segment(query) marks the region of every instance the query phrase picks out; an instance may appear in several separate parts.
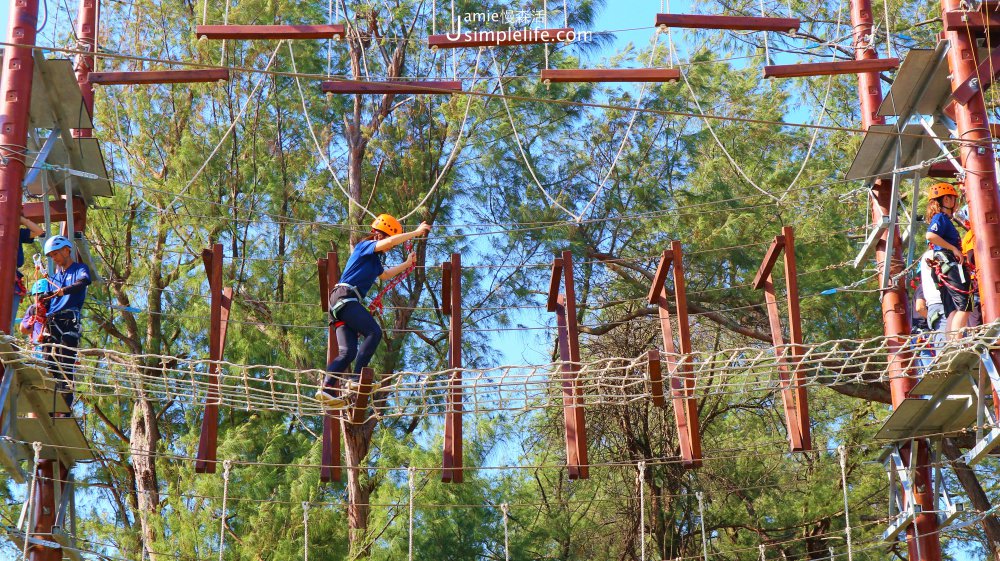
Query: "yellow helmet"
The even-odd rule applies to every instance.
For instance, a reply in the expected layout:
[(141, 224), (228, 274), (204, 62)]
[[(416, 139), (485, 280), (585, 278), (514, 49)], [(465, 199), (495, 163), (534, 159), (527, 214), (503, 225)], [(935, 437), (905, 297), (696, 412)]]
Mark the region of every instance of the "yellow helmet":
[(393, 236), (402, 233), (402, 226), (396, 218), (388, 214), (380, 214), (374, 221), (371, 226), (372, 230), (377, 230), (384, 233), (389, 236)]
[(930, 186), (928, 190), (928, 199), (936, 199), (948, 195), (958, 197), (957, 191), (953, 185), (941, 182)]

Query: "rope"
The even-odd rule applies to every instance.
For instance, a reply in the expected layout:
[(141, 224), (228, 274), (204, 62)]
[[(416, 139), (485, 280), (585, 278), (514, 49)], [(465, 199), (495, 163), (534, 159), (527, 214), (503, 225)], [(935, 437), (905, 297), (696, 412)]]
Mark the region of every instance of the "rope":
[(704, 561), (708, 561), (709, 556), (708, 552), (707, 537), (706, 533), (704, 509), (703, 498), (703, 493), (700, 491), (695, 494), (698, 502), (702, 540)]
[(309, 519), (308, 514), (310, 506), (309, 502), (302, 502), (303, 515), (304, 533), (304, 561), (308, 561), (309, 557), (309, 544), (308, 521)]
[(758, 545), (759, 551), (759, 561), (766, 561), (766, 549), (764, 544), (760, 544)]
[(414, 505), (415, 483), (414, 477), (415, 471), (415, 467), (411, 466), (407, 470), (408, 477), (409, 499), (409, 511), (408, 534), (408, 557), (409, 561), (413, 561), (413, 536), (414, 514)]
[[(768, 36), (768, 32), (764, 31), (763, 34), (764, 40), (765, 60), (765, 64), (769, 65), (771, 61), (769, 46)], [(762, 18), (766, 17), (764, 4), (764, 0), (759, 1), (761, 16)]]
[(230, 477), (230, 472), (232, 465), (232, 461), (227, 459), (223, 463), (223, 483), (222, 514), (220, 518), (219, 547), (219, 553), (218, 557), (219, 561), (223, 560), (225, 540), (225, 533), (228, 493)]
[(639, 493), (640, 524), (640, 541), (641, 561), (646, 561), (645, 527), (644, 476), (646, 465), (646, 461), (640, 461), (637, 466), (638, 470), (637, 478)]
[[(384, 307), (383, 298), (387, 293), (400, 285), (408, 277), (416, 270), (416, 261), (414, 261), (406, 270), (389, 280), (389, 281), (370, 303), (369, 308), (370, 313), (381, 316), (384, 312)], [(408, 255), (412, 250), (413, 244), (411, 240), (404, 243), (404, 250)]]
[(25, 507), (25, 526), (23, 550), (23, 561), (28, 561), (28, 549), (31, 526), (30, 518), (32, 517), (31, 510), (36, 487), (42, 446), (40, 442), (36, 441), (32, 443), (32, 448), (34, 452), (33, 468), (31, 485), (28, 491), (28, 495)]
[(504, 551), (505, 561), (510, 561), (509, 532), (508, 522), (509, 516), (509, 507), (508, 503), (503, 503), (499, 506), (501, 507), (504, 531)]
[(845, 522), (846, 546), (847, 544), (848, 561), (853, 561), (852, 531), (850, 522), (848, 498), (846, 472), (847, 448), (843, 445), (838, 446), (839, 460), (841, 472), (844, 502)]

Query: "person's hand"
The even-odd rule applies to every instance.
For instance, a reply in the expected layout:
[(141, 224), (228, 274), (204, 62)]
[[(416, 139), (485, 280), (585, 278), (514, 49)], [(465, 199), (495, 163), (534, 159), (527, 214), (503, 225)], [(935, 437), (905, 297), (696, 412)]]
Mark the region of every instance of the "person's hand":
[(956, 257), (959, 265), (963, 265), (964, 264), (966, 260), (965, 255), (961, 253), (960, 249), (956, 248), (953, 248), (953, 253)]
[(424, 220), (417, 228), (418, 235), (425, 235), (429, 233), (432, 227)]
[(406, 267), (411, 267), (415, 265), (416, 264), (417, 256), (415, 252), (410, 252), (405, 263)]

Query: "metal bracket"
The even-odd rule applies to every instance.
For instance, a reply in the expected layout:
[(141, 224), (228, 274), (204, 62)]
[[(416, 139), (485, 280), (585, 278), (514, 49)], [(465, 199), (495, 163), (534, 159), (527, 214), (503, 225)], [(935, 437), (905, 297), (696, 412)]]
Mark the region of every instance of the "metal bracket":
[(57, 127), (52, 130), (42, 146), (32, 166), (27, 172), (23, 181), (23, 185), (27, 186), (33, 182), (42, 171), (47, 159), (56, 143), (61, 137), (61, 130)]
[(882, 234), (888, 229), (889, 223), (888, 217), (883, 217), (880, 223), (876, 225), (874, 229), (870, 232), (854, 262), (854, 269), (859, 268), (871, 258), (875, 251), (878, 242), (881, 238)]
[[(986, 407), (985, 398), (985, 384), (974, 383), (973, 387), (977, 394), (977, 440), (975, 446), (969, 450), (961, 457), (961, 461), (970, 466), (978, 464), (992, 451), (1000, 444), (1000, 427), (992, 411)], [(1000, 375), (988, 349), (983, 349), (979, 352), (981, 364), (980, 381), (984, 382), (987, 377), (995, 388), (1000, 388)], [(983, 434), (980, 428), (987, 423), (993, 427), (990, 431)]]
[(892, 519), (882, 537), (885, 542), (897, 539), (900, 533), (904, 531), (907, 526), (913, 522), (922, 509), (914, 499), (910, 475), (902, 460), (898, 445), (894, 445), (889, 451), (884, 461), (887, 474), (889, 478), (889, 515)]
[(942, 153), (956, 169), (960, 175), (964, 175), (967, 171), (960, 163), (950, 152), (934, 131), (932, 125), (934, 121), (929, 121), (927, 117), (921, 115), (918, 119), (920, 123)]

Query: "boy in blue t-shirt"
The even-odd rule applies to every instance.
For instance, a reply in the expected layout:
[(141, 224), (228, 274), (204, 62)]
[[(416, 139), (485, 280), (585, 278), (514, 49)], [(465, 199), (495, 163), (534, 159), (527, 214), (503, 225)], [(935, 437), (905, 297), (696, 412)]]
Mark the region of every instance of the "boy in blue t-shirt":
[(49, 334), (47, 341), (51, 346), (47, 350), (53, 374), (66, 380), (57, 385), (57, 391), (63, 392), (66, 403), (72, 407), (73, 397), (68, 385), (73, 379), (78, 345), (81, 337), (80, 319), (87, 288), (91, 283), (91, 273), (85, 264), (73, 261), (71, 241), (62, 236), (55, 236), (46, 242), (44, 250), (46, 255), (52, 259), (55, 266), (55, 273), (48, 278), (52, 295), (48, 302), (47, 325)]
[(955, 187), (946, 183), (938, 183), (929, 187), (928, 202), (925, 216), (928, 224), (926, 239), (932, 246), (935, 257), (941, 265), (943, 292), (943, 296), (950, 299), (954, 306), (955, 311), (948, 323), (947, 331), (956, 337), (960, 330), (967, 326), (972, 304), (969, 275), (964, 266), (964, 257), (961, 250), (961, 237), (952, 220), (958, 198)]

